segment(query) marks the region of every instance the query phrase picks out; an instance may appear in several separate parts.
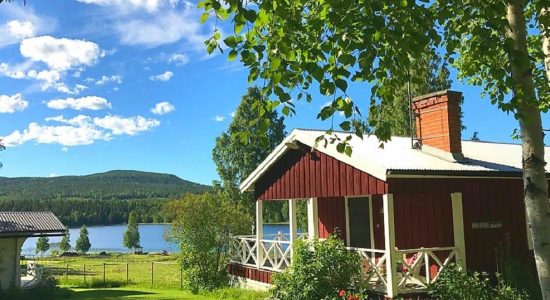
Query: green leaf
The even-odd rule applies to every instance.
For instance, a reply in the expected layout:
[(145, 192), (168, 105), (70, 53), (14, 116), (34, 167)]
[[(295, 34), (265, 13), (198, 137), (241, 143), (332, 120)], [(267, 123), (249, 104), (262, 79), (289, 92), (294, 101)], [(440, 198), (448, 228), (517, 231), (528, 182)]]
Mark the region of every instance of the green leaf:
[(346, 146), (344, 151), (347, 156), (351, 156), (352, 152), (352, 150), (351, 146), (347, 145)]
[(340, 128), (345, 131), (349, 131), (351, 129), (351, 125), (350, 121), (345, 121), (339, 124)]
[(228, 59), (229, 61), (233, 61), (236, 57), (238, 54), (239, 53), (235, 50), (231, 50), (228, 55)]
[(346, 92), (348, 85), (346, 81), (342, 79), (337, 79), (335, 82), (337, 88), (338, 88), (344, 92)]
[(236, 36), (230, 36), (225, 39), (224, 38), (224, 42), (228, 47), (232, 48), (235, 48), (239, 42), (240, 41), (238, 37)]
[(381, 33), (380, 31), (376, 31), (374, 35), (374, 39), (377, 43), (379, 41), (381, 37)]
[(209, 14), (210, 13), (206, 12), (202, 14), (200, 18), (200, 23), (203, 24), (206, 22), (209, 16)]

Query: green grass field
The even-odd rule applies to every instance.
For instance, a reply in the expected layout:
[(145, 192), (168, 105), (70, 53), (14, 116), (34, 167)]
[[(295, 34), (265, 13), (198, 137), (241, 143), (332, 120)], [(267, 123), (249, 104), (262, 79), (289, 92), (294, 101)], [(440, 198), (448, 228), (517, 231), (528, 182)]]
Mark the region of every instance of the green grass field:
[[(267, 293), (248, 291), (235, 288), (227, 288), (216, 291), (194, 295), (182, 288), (180, 266), (175, 256), (167, 255), (145, 255), (111, 254), (106, 256), (94, 255), (71, 257), (48, 257), (35, 260), (39, 265), (48, 267), (60, 286), (47, 296), (39, 294), (36, 298), (32, 295), (25, 295), (26, 299), (73, 299), (77, 300), (86, 299), (192, 299), (200, 300), (221, 299), (263, 299), (267, 298)], [(22, 261), (22, 266), (26, 266), (26, 261)]]
[[(111, 254), (106, 256), (94, 255), (90, 255), (74, 257), (49, 257), (36, 260), (39, 264), (45, 266), (52, 271), (54, 276), (60, 284), (75, 287), (109, 287), (132, 286), (147, 288), (158, 288), (179, 289), (181, 285), (181, 274), (179, 264), (174, 256), (168, 255), (140, 255), (118, 254)], [(26, 265), (25, 260), (21, 264)]]

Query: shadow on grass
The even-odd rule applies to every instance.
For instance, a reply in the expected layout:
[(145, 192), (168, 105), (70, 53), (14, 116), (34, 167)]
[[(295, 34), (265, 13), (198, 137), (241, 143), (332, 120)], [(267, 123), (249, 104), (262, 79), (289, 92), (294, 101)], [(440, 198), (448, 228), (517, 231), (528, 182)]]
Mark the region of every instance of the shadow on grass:
[(140, 298), (154, 299), (153, 295), (156, 293), (150, 292), (139, 291), (131, 290), (124, 290), (102, 289), (95, 289), (73, 290), (63, 289), (65, 294), (65, 299), (85, 300), (92, 299), (142, 299)]
[[(99, 288), (93, 289), (79, 289), (75, 290), (68, 288), (35, 288), (37, 289), (25, 290), (12, 290), (6, 293), (0, 294), (0, 299), (21, 300), (31, 300), (68, 299), (72, 300), (111, 299), (157, 299), (157, 293), (153, 292), (135, 290), (103, 289)], [(162, 299), (168, 300), (169, 298), (162, 297)]]

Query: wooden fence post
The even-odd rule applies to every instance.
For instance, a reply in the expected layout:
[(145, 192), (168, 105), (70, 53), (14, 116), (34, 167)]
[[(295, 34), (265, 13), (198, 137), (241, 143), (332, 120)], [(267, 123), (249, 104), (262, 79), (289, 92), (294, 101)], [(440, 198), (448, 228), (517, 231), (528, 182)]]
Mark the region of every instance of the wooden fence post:
[(66, 273), (65, 280), (68, 281), (68, 274), (69, 270), (69, 266), (67, 263), (66, 268)]
[(128, 285), (129, 282), (129, 265), (127, 261), (126, 266), (126, 281)]
[(155, 286), (154, 285), (154, 262), (151, 262), (151, 287)]
[(180, 290), (184, 289), (183, 288), (183, 269), (184, 268), (180, 267)]
[(83, 277), (84, 275), (84, 283), (86, 286), (86, 266), (84, 263)]
[(106, 282), (106, 270), (105, 266), (106, 268), (106, 263), (103, 263), (103, 284), (105, 288)]

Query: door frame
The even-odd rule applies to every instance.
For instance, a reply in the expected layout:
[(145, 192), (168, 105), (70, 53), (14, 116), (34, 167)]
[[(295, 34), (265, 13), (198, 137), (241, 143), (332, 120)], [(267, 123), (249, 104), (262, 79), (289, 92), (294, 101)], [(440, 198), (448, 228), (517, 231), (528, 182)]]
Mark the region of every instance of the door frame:
[(344, 197), (345, 203), (345, 211), (346, 233), (346, 246), (350, 247), (351, 233), (350, 223), (349, 210), (349, 199), (358, 198), (368, 198), (369, 214), (369, 224), (370, 238), (371, 248), (374, 249), (375, 242), (374, 237), (374, 229), (372, 205), (372, 195), (364, 195), (360, 196), (349, 196)]

